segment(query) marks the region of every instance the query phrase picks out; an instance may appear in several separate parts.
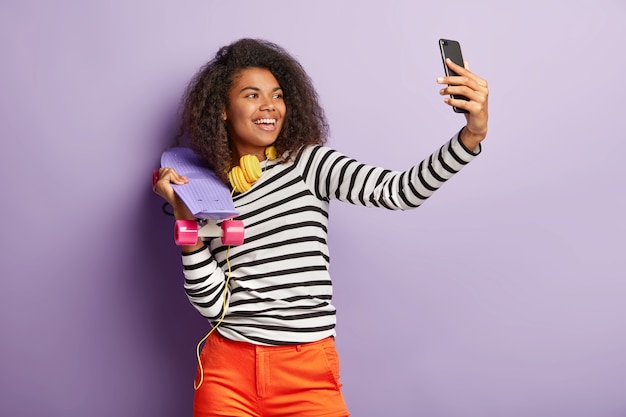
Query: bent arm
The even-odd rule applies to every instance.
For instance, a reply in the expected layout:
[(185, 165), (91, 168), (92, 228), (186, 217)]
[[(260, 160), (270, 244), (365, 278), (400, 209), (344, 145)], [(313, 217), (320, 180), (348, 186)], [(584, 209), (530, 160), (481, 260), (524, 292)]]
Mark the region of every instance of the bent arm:
[[(182, 259), (184, 279), (184, 288), (191, 303), (203, 316), (212, 321), (220, 319), (225, 304), (223, 296), (226, 284), (225, 275), (212, 255), (208, 247), (199, 237), (194, 245), (182, 246)], [(194, 216), (173, 190), (172, 183), (182, 184), (188, 181), (186, 177), (178, 175), (172, 168), (160, 168), (159, 173), (159, 178), (154, 187), (154, 192), (161, 196), (173, 207), (175, 220), (195, 220)]]
[[(226, 277), (223, 270), (219, 266), (217, 262), (206, 245), (202, 244), (200, 248), (194, 251), (188, 252), (183, 251), (182, 257), (183, 271), (185, 281), (184, 288), (189, 300), (196, 309), (206, 318), (214, 322), (218, 320), (221, 316), (225, 305), (228, 305), (228, 299), (224, 300), (224, 294), (226, 283)], [(229, 292), (226, 297), (230, 296)]]

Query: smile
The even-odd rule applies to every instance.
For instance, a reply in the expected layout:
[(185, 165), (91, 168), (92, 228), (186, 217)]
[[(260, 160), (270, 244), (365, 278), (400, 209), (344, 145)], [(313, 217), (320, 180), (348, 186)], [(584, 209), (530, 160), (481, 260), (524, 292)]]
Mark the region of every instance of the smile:
[(276, 123), (276, 119), (270, 118), (264, 118), (256, 120), (253, 122), (258, 125), (264, 124), (268, 124), (275, 125)]

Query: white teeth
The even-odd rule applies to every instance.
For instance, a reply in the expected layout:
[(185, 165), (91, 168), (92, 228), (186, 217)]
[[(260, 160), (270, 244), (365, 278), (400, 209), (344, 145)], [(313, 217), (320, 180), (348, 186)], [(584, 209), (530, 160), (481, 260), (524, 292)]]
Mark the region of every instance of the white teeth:
[(265, 118), (257, 120), (253, 123), (258, 124), (274, 124), (276, 123), (276, 119), (268, 118)]

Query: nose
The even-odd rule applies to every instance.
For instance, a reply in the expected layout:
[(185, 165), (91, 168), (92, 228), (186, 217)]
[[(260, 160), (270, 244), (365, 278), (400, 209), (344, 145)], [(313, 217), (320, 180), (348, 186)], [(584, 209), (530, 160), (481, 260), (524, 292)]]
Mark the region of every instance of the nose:
[(273, 111), (276, 109), (275, 108), (272, 97), (265, 97), (262, 102), (260, 108), (260, 110), (265, 111)]
[(267, 103), (269, 104), (264, 104), (261, 108), (262, 112), (263, 111), (273, 112), (275, 109), (274, 105), (271, 103)]

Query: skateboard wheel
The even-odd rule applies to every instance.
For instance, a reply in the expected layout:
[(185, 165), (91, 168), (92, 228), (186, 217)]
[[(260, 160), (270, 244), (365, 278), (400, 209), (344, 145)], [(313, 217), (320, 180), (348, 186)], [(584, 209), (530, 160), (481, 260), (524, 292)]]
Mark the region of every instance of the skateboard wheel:
[(174, 239), (176, 244), (180, 246), (187, 245), (193, 245), (197, 243), (198, 237), (198, 225), (196, 221), (192, 220), (178, 220), (175, 222), (174, 233)]
[(154, 171), (153, 169), (152, 182), (152, 186), (153, 190), (154, 190), (159, 179), (159, 171), (160, 170), (156, 169)]
[(239, 245), (243, 243), (244, 239), (244, 226), (243, 221), (239, 220), (224, 220), (221, 225), (223, 233), (221, 241), (225, 245)]

